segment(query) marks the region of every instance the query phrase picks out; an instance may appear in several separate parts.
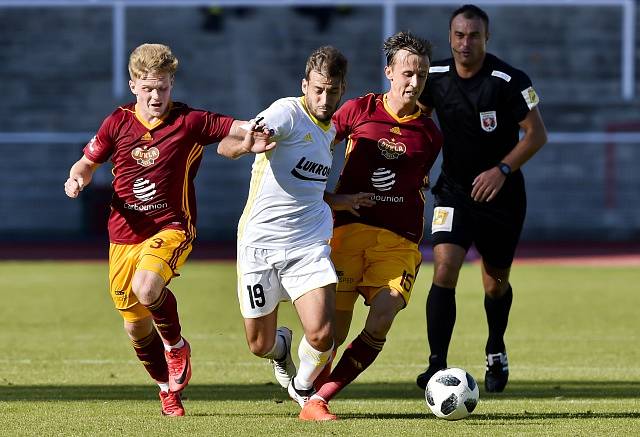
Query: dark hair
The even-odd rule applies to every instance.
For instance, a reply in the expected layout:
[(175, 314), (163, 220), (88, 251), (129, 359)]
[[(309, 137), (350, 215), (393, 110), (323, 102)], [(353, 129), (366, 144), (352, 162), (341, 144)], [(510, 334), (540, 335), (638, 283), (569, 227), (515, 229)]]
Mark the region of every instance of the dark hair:
[(339, 77), (344, 83), (347, 73), (347, 59), (339, 50), (331, 46), (322, 46), (314, 51), (309, 57), (306, 62), (305, 77), (308, 81), (311, 70), (323, 74), (326, 78)]
[(480, 18), (483, 22), (485, 26), (485, 31), (488, 35), (489, 29), (489, 18), (486, 12), (474, 5), (470, 4), (466, 4), (453, 11), (453, 12), (450, 18), (449, 25), (449, 29), (451, 29), (451, 25), (453, 20), (456, 16), (461, 14), (467, 19)]
[(432, 51), (431, 44), (427, 41), (414, 35), (408, 31), (401, 31), (391, 36), (384, 41), (383, 49), (386, 57), (386, 61), (388, 66), (392, 65), (396, 54), (401, 50), (405, 50), (422, 57), (426, 56), (430, 62)]

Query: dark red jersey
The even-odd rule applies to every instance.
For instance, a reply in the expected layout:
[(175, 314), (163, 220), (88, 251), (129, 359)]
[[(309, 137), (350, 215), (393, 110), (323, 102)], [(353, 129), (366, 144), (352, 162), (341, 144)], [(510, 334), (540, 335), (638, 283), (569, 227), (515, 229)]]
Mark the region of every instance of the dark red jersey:
[(84, 148), (84, 154), (90, 160), (97, 163), (103, 163), (110, 157), (113, 164), (113, 186), (114, 190), (108, 227), (111, 243), (134, 244), (143, 241), (164, 228), (183, 229), (191, 238), (195, 237), (196, 209), (194, 179), (201, 160), (204, 145), (219, 141), (229, 133), (234, 118), (205, 111), (193, 109), (183, 104), (174, 102), (163, 119), (151, 125), (136, 115), (134, 103), (118, 108), (105, 119), (97, 134)]
[(424, 220), (424, 182), (442, 146), (442, 136), (432, 119), (420, 112), (400, 118), (389, 108), (382, 94), (369, 94), (348, 101), (334, 114), (333, 121), (337, 130), (336, 141), (347, 139), (345, 163), (335, 192), (344, 193), (373, 192), (377, 205), (359, 209), (360, 217), (344, 211), (337, 211), (335, 215), (335, 227), (355, 222), (388, 229), (416, 243), (422, 239)]

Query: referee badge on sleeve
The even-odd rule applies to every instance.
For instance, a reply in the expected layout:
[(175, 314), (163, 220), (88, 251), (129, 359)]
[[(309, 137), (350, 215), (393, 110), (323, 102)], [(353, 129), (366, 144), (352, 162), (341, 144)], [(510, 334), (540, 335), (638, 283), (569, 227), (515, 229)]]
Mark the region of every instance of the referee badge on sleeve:
[(434, 210), (432, 224), (432, 234), (438, 232), (451, 232), (452, 228), (453, 218), (454, 212), (454, 208), (450, 207), (435, 207)]
[(537, 94), (532, 86), (531, 86), (520, 92), (522, 95), (530, 111), (533, 107), (534, 107), (538, 105), (539, 101), (539, 98)]
[(484, 112), (480, 112), (480, 120), (482, 129), (487, 132), (491, 132), (495, 130), (497, 126), (497, 120), (496, 111), (488, 111)]

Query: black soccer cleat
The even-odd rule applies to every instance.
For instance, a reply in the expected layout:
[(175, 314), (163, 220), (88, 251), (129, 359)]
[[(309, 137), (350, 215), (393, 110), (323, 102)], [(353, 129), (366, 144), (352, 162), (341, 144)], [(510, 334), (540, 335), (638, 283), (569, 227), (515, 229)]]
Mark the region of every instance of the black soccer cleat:
[(439, 371), (446, 368), (446, 364), (439, 364), (432, 363), (425, 371), (417, 376), (416, 381), (417, 386), (424, 390), (425, 390), (429, 381), (434, 374)]
[(503, 392), (507, 384), (509, 375), (507, 355), (505, 351), (500, 353), (492, 354), (487, 354), (487, 363), (484, 383), (486, 392), (495, 393)]

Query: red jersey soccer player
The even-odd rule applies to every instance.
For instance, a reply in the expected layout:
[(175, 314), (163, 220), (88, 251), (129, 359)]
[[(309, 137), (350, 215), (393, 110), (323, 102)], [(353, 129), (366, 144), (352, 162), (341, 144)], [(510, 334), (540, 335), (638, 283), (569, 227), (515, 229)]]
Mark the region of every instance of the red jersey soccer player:
[[(407, 32), (401, 32), (385, 40), (384, 48), (387, 59), (385, 73), (390, 82), (390, 90), (384, 94), (370, 94), (346, 102), (333, 116), (337, 141), (347, 138), (346, 161), (338, 183), (336, 194), (372, 192), (376, 205), (359, 209), (357, 215), (344, 211), (336, 211), (331, 257), (339, 277), (336, 301), (336, 347), (344, 342), (348, 333), (355, 302), (360, 293), (370, 308), (363, 330), (346, 349), (327, 381), (306, 404), (299, 417), (311, 420), (330, 420), (335, 418), (327, 409), (327, 403), (371, 364), (381, 351), (396, 314), (406, 306), (422, 258), (418, 246), (423, 234), (424, 195), (422, 191), (425, 181), (442, 145), (441, 135), (431, 118), (421, 113), (416, 103), (425, 85), (429, 67), (430, 44)], [(327, 195), (327, 202), (332, 205), (331, 195)]]
[[(105, 119), (97, 134), (84, 149), (84, 156), (73, 165), (65, 185), (65, 193), (74, 199), (90, 182), (94, 171), (110, 157), (114, 167), (114, 193), (108, 225), (110, 241), (109, 260), (110, 292), (116, 307), (124, 319), (124, 327), (132, 342), (135, 352), (149, 374), (159, 384), (163, 415), (184, 416), (180, 393), (191, 378), (190, 345), (181, 335), (176, 298), (166, 286), (189, 256), (195, 236), (196, 207), (193, 181), (201, 160), (204, 145), (217, 142), (229, 134), (243, 135), (239, 122), (227, 116), (190, 108), (184, 104), (170, 101), (178, 61), (167, 46), (156, 44), (143, 44), (134, 50), (129, 58), (130, 88), (137, 102), (120, 107)], [(253, 152), (266, 144), (257, 140)]]

